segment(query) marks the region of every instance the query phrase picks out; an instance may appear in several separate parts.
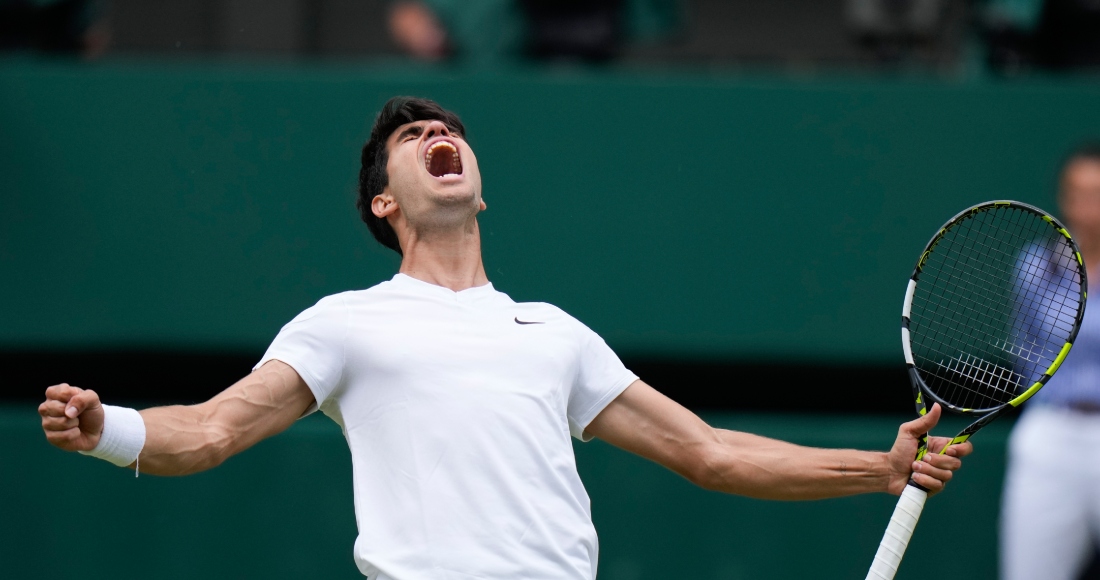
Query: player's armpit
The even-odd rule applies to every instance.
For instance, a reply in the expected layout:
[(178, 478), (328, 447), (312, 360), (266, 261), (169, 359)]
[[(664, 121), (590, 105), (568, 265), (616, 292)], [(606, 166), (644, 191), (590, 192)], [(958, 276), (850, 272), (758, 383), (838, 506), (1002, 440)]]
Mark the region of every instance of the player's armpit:
[(278, 360), (272, 360), (208, 401), (199, 405), (156, 407), (140, 411), (146, 426), (146, 442), (139, 459), (142, 472), (160, 475), (185, 475), (211, 468), (260, 441), (285, 430), (313, 404), (314, 396), (306, 384), (292, 367)]

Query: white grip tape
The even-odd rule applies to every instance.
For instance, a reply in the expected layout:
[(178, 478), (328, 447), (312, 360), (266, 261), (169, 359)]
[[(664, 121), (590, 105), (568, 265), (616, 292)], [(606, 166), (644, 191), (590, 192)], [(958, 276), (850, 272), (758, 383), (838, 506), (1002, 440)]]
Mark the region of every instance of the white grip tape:
[(911, 485), (907, 485), (900, 498), (873, 561), (867, 576), (867, 580), (890, 580), (894, 578), (927, 499), (927, 492), (919, 489)]

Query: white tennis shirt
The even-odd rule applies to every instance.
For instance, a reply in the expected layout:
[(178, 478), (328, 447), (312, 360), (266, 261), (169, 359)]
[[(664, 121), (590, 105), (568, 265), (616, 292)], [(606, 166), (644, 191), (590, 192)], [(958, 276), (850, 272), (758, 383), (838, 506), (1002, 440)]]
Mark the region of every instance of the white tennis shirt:
[(281, 330), (257, 367), (274, 358), (293, 367), (313, 392), (319, 408), (341, 426), (350, 447), (353, 465), (355, 510), (359, 534), (353, 550), (357, 566), (371, 580), (594, 579), (596, 572), (598, 544), (590, 513), (590, 501), (577, 472), (569, 434), (581, 439), (588, 423), (636, 379), (598, 335), (556, 307), (542, 303), (517, 303), (488, 285), (456, 292), (400, 274), (370, 289), (330, 295), (296, 317)]

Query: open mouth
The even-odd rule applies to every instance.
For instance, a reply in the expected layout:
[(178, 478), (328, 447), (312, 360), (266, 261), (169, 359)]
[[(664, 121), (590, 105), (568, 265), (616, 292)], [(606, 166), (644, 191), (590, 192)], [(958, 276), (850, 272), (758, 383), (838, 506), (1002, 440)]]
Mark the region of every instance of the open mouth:
[(425, 155), (425, 168), (432, 175), (436, 177), (443, 177), (447, 175), (458, 175), (462, 174), (462, 165), (460, 156), (458, 151), (454, 145), (446, 141), (439, 141), (430, 146)]

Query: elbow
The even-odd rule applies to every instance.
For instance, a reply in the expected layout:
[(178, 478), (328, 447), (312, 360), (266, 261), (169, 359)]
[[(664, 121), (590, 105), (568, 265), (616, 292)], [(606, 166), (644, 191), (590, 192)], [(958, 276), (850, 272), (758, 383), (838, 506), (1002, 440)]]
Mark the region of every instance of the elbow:
[(711, 491), (723, 491), (727, 486), (727, 474), (733, 462), (730, 450), (719, 442), (709, 442), (697, 446), (688, 453), (689, 460), (685, 469), (682, 474), (695, 485)]

